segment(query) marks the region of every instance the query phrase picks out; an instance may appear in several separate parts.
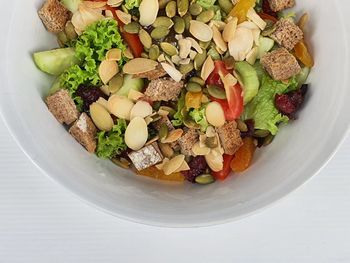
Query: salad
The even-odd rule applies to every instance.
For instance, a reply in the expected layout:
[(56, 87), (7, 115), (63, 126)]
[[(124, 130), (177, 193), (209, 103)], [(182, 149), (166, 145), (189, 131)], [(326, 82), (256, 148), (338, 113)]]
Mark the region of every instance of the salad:
[(238, 174), (248, 169), (258, 148), (269, 145), (277, 134), (281, 125), (295, 119), (303, 103), (308, 87), (306, 83), (310, 70), (315, 65), (304, 37), (309, 14), (299, 16), (287, 10), (295, 5), (295, 0), (96, 0), (47, 0), (38, 13), (47, 30), (57, 36), (59, 48), (33, 53), (34, 61), (40, 70), (55, 77), (45, 101), (51, 113), (87, 151), (103, 159), (109, 159), (118, 166), (135, 171), (138, 175), (171, 181), (187, 181), (203, 185), (227, 178), (231, 172)]

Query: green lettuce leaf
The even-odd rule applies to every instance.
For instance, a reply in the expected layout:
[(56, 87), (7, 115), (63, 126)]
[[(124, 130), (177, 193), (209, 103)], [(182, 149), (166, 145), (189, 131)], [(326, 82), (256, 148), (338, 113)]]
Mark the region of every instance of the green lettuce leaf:
[(177, 107), (177, 111), (174, 115), (172, 122), (172, 124), (176, 127), (181, 126), (183, 123), (184, 117), (182, 113), (182, 110), (185, 106), (185, 98), (186, 92), (183, 90), (181, 93), (179, 100), (178, 98)]
[(243, 119), (253, 119), (255, 123), (255, 128), (263, 130), (269, 130), (272, 135), (276, 135), (278, 131), (277, 125), (280, 123), (287, 123), (289, 119), (288, 117), (281, 114), (279, 112), (276, 108), (274, 102), (276, 94), (282, 94), (287, 92), (296, 88), (297, 86), (296, 82), (294, 78), (286, 83), (280, 81), (276, 81), (271, 78), (267, 75), (262, 76), (262, 82), (258, 93), (251, 102), (246, 105), (243, 115)]
[(210, 8), (215, 4), (216, 0), (197, 0), (197, 3), (205, 9), (209, 9)]
[(108, 132), (102, 131), (97, 133), (97, 148), (96, 153), (99, 158), (106, 159), (110, 159), (121, 153), (123, 151), (127, 149), (127, 145), (125, 144), (124, 137), (125, 132), (127, 125), (126, 126), (126, 121), (121, 119), (118, 119), (117, 124), (113, 126), (112, 130)]
[(136, 7), (136, 8), (140, 6), (140, 4), (141, 0), (126, 0), (124, 4), (127, 9), (130, 10)]
[(199, 109), (192, 109), (189, 111), (189, 115), (197, 124), (201, 126), (201, 131), (205, 132), (207, 128), (209, 125), (205, 116), (205, 106), (203, 106)]

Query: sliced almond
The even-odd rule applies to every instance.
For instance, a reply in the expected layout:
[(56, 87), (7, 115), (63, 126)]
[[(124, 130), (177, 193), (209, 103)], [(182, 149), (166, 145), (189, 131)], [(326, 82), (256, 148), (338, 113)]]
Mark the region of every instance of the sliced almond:
[(210, 21), (209, 25), (210, 27), (215, 26), (217, 27), (219, 31), (223, 31), (226, 25), (226, 23), (222, 21), (217, 20), (214, 20)]
[(108, 112), (108, 107), (107, 104), (108, 106), (108, 101), (105, 99), (101, 97), (95, 102), (97, 103), (104, 107)]
[(254, 23), (262, 30), (264, 30), (267, 24), (256, 12), (254, 9), (255, 8), (250, 8), (247, 13), (247, 18), (251, 20)]
[(179, 65), (179, 64), (181, 60), (182, 59), (178, 56), (180, 55), (173, 55), (171, 58), (171, 60), (174, 64)]
[(158, 58), (157, 59), (158, 62), (163, 62), (167, 59), (165, 59), (165, 55), (164, 54), (160, 54)]
[(171, 143), (176, 141), (182, 136), (183, 132), (183, 130), (181, 129), (176, 129), (174, 130), (173, 130), (169, 132), (167, 137), (163, 140), (160, 142), (165, 143)]
[(159, 136), (158, 135), (154, 137), (148, 141), (147, 142), (145, 145), (146, 145), (146, 146), (151, 144), (159, 140)]
[(254, 40), (252, 31), (249, 29), (242, 27), (238, 27), (234, 36), (233, 40), (230, 41), (228, 45), (230, 55), (237, 61), (243, 61), (248, 53), (252, 49)]
[(211, 28), (206, 24), (202, 22), (195, 20), (191, 20), (190, 22), (190, 26), (189, 30), (192, 35), (197, 39), (204, 42), (207, 42), (211, 40), (213, 36), (213, 32)]
[(136, 101), (145, 96), (144, 95), (144, 94), (140, 92), (133, 89), (130, 89), (129, 93), (128, 94), (128, 98), (133, 101)]
[(119, 72), (119, 68), (117, 63), (115, 61), (111, 61), (105, 60), (103, 61), (102, 61), (99, 67), (99, 75), (103, 83), (106, 84)]
[(227, 23), (223, 30), (223, 35), (222, 33), (223, 39), (224, 41), (229, 42), (233, 40), (236, 31), (238, 20), (238, 18), (236, 17), (234, 17)]
[(204, 53), (203, 52), (203, 51), (199, 44), (195, 39), (191, 37), (187, 37), (186, 39), (191, 41), (191, 46), (200, 54)]
[(179, 49), (179, 54), (180, 58), (185, 59), (189, 54), (192, 46), (192, 42), (188, 39), (182, 39), (178, 41)]
[(106, 1), (84, 1), (83, 4), (89, 8), (96, 9), (98, 9), (104, 7), (106, 5)]
[(171, 159), (167, 162), (166, 162), (162, 168), (162, 169), (165, 174), (165, 175), (169, 175), (173, 173), (178, 169), (180, 168), (184, 161), (185, 157), (185, 155), (180, 154)]
[(189, 56), (190, 59), (193, 60), (194, 60), (194, 59), (198, 53), (196, 51), (192, 50), (191, 49)]
[(256, 61), (258, 54), (258, 49), (259, 48), (255, 47), (247, 54), (246, 59), (246, 60), (249, 64), (254, 65)]
[(213, 125), (215, 127), (220, 127), (224, 125), (225, 123), (225, 115), (223, 109), (219, 103), (217, 102), (211, 102), (207, 105), (206, 109), (205, 114), (206, 112), (206, 118), (209, 124)]
[(125, 64), (123, 68), (123, 72), (127, 74), (131, 74), (131, 75), (143, 73), (156, 69), (156, 68), (158, 64), (156, 61), (150, 59), (142, 58), (136, 58), (129, 61)]
[(105, 95), (109, 96), (110, 94), (109, 86), (107, 85), (102, 85), (100, 88), (100, 89)]
[(204, 93), (201, 98), (201, 103), (204, 103), (202, 104), (207, 103), (209, 102), (209, 99)]
[(138, 101), (133, 107), (131, 110), (130, 114), (130, 118), (131, 120), (136, 117), (140, 117), (144, 118), (150, 115), (151, 115), (153, 110), (151, 105), (148, 102), (144, 101)]
[(209, 137), (215, 137), (217, 133), (216, 132), (214, 127), (212, 126), (208, 126), (206, 132), (206, 136)]
[(106, 54), (106, 60), (111, 61), (119, 61), (122, 57), (122, 52), (121, 50), (117, 48), (112, 48), (114, 49), (110, 49)]
[(154, 23), (155, 19), (156, 20), (159, 9), (159, 5), (158, 0), (142, 0), (140, 5), (139, 8), (140, 17), (139, 22), (142, 26), (149, 26)]
[(189, 58), (185, 58), (187, 59), (183, 59), (179, 61), (179, 64), (182, 65), (188, 65), (190, 63), (191, 59)]
[(206, 161), (208, 165), (212, 171), (217, 172), (221, 171), (223, 168), (223, 157), (221, 154), (217, 154), (217, 152), (212, 150), (209, 154), (205, 156)]
[(123, 54), (124, 56), (129, 59), (133, 59), (134, 57), (129, 47), (123, 52)]
[(119, 118), (130, 120), (130, 114), (134, 104), (131, 100), (123, 96), (115, 95), (114, 95), (109, 98), (107, 106), (108, 106), (108, 111), (112, 114)]
[(210, 55), (209, 55), (205, 61), (202, 67), (201, 72), (201, 78), (205, 81), (207, 79), (214, 69), (215, 68), (214, 63)]
[(260, 30), (258, 26), (254, 23), (250, 21), (245, 21), (243, 22), (238, 25), (237, 24), (237, 28), (244, 28), (252, 30)]
[(112, 128), (114, 123), (112, 118), (108, 111), (100, 104), (96, 102), (95, 102), (90, 105), (90, 114), (93, 121), (97, 128), (103, 131), (110, 131)]
[(186, 161), (184, 160), (180, 167), (176, 170), (175, 169), (175, 173), (179, 172), (186, 171), (190, 170), (190, 168)]
[(124, 12), (120, 10), (117, 10), (115, 11), (117, 16), (120, 20), (122, 22), (125, 24), (129, 24), (131, 21), (131, 15)]
[(174, 67), (168, 64), (163, 62), (162, 64), (161, 62), (161, 64), (163, 68), (171, 78), (177, 82), (180, 82), (182, 78), (182, 75), (180, 71), (179, 71)]
[(84, 29), (88, 26), (97, 21), (104, 19), (104, 17), (101, 10), (89, 8), (83, 4), (80, 4), (79, 6), (79, 10), (80, 14), (85, 26)]
[(123, 0), (109, 0), (107, 1), (107, 5), (108, 5), (112, 7), (116, 7), (120, 6), (123, 2)]
[(222, 36), (220, 32), (216, 26), (214, 24), (212, 28), (213, 32), (213, 38), (214, 42), (216, 45), (222, 52), (221, 54), (222, 54), (227, 51), (227, 45), (225, 41), (224, 41)]
[(82, 16), (80, 12), (78, 11), (76, 11), (73, 15), (71, 21), (74, 26), (76, 32), (80, 35), (85, 28), (86, 26), (83, 20), (82, 21)]
[(199, 142), (197, 142), (197, 143), (193, 145), (192, 150), (193, 153), (197, 156), (204, 156), (210, 153), (211, 149), (205, 146), (203, 147), (201, 147)]
[(108, 18), (114, 18), (114, 16), (111, 10), (105, 10), (105, 16)]
[(168, 144), (159, 143), (159, 147), (162, 153), (165, 157), (170, 158), (174, 155), (174, 151), (170, 145)]
[(225, 90), (227, 99), (228, 98), (231, 98), (231, 94), (232, 90), (230, 87), (232, 87), (236, 85), (238, 80), (230, 73), (226, 75), (221, 79), (224, 85)]
[(131, 120), (125, 132), (125, 136), (124, 137), (126, 145), (131, 149), (136, 151), (141, 149), (145, 144), (147, 142), (148, 136), (148, 130), (147, 125), (144, 119), (140, 117), (135, 117), (135, 118)]

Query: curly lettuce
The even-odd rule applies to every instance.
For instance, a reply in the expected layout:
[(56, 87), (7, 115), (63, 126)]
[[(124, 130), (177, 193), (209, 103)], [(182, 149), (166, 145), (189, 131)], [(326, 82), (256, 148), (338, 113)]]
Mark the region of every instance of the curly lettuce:
[(117, 124), (114, 125), (111, 131), (107, 132), (103, 131), (98, 132), (97, 137), (97, 146), (96, 153), (99, 158), (106, 159), (110, 159), (114, 157), (127, 149), (127, 146), (124, 140), (124, 136), (127, 125), (126, 126), (126, 121), (122, 119), (118, 119)]
[(205, 132), (207, 128), (209, 125), (205, 116), (205, 111), (206, 107), (204, 106), (203, 106), (199, 109), (192, 109), (189, 111), (189, 115), (195, 122), (196, 123), (201, 126), (201, 131)]
[(276, 135), (278, 131), (278, 123), (286, 123), (290, 120), (288, 117), (281, 114), (276, 108), (274, 103), (276, 94), (282, 94), (292, 90), (296, 89), (297, 83), (294, 78), (287, 82), (276, 81), (272, 79), (272, 78), (265, 74), (262, 78), (261, 86), (258, 93), (250, 103), (245, 106), (245, 110), (243, 114), (243, 119), (253, 119), (255, 123), (255, 128), (257, 129), (266, 130), (270, 131), (272, 135)]
[(209, 8), (213, 7), (216, 1), (217, 0), (197, 0), (197, 3), (205, 9), (209, 9)]
[(127, 9), (130, 10), (136, 8), (138, 8), (140, 6), (141, 0), (126, 0), (124, 4)]
[(173, 120), (171, 121), (174, 126), (177, 127), (183, 125), (184, 115), (183, 117), (182, 110), (185, 106), (185, 98), (186, 92), (184, 90), (182, 91), (177, 103), (177, 111), (174, 115)]

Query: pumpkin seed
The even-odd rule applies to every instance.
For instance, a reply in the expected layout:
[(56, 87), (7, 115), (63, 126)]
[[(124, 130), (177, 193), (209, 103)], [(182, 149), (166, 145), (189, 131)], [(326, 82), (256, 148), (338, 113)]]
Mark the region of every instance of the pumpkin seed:
[(192, 44), (190, 40), (186, 39), (181, 39), (178, 41), (179, 49), (179, 54), (180, 58), (185, 59), (189, 54), (190, 53)]
[(210, 9), (205, 11), (204, 11), (197, 16), (196, 20), (204, 23), (207, 23), (214, 17), (215, 13), (212, 9)]
[(109, 81), (109, 92), (113, 94), (114, 93), (115, 93), (122, 87), (124, 80), (124, 78), (122, 74), (119, 74), (115, 76)]
[(203, 42), (205, 41), (199, 41), (199, 46), (203, 49), (205, 50), (210, 46), (211, 42), (212, 41)]
[(182, 17), (187, 13), (189, 6), (189, 0), (177, 0), (177, 4), (178, 14)]
[(140, 26), (136, 21), (135, 23), (134, 21), (130, 23), (125, 25), (124, 28), (125, 31), (129, 33), (135, 34), (139, 33), (140, 27)]
[(75, 30), (74, 27), (74, 26), (71, 21), (68, 21), (65, 26), (65, 30), (64, 30), (69, 40), (73, 40), (77, 38), (78, 36), (78, 35)]
[(174, 31), (178, 34), (182, 34), (184, 32), (185, 28), (185, 20), (182, 18), (177, 16), (175, 17), (174, 18)]
[(207, 137), (205, 141), (205, 145), (210, 148), (212, 149), (217, 147), (218, 145), (218, 141), (216, 136), (212, 137)]
[(172, 20), (171, 19), (171, 18), (163, 16), (159, 16), (159, 18), (158, 16), (152, 25), (154, 27), (158, 27), (162, 26), (167, 28), (170, 29), (174, 24)]
[(131, 163), (125, 159), (123, 158), (113, 158), (111, 159), (113, 163), (122, 168), (127, 169), (128, 169)]
[(195, 57), (194, 62), (194, 67), (196, 70), (200, 70), (205, 61), (207, 57), (207, 53), (204, 49), (202, 54), (198, 53)]
[(219, 0), (218, 3), (221, 9), (227, 14), (229, 14), (231, 11), (233, 7), (233, 5), (231, 1), (229, 0)]
[(245, 122), (239, 119), (235, 122), (237, 122), (237, 128), (242, 132), (247, 132), (248, 130), (248, 128)]
[(209, 95), (213, 96), (214, 98), (221, 99), (226, 99), (226, 95), (225, 90), (218, 87), (214, 85), (208, 85), (208, 87), (207, 87)]
[(267, 146), (272, 143), (272, 142), (274, 138), (275, 137), (271, 134), (270, 134), (264, 139), (263, 146)]
[(160, 106), (159, 110), (165, 111), (169, 113), (168, 114), (171, 118), (176, 112), (173, 108), (166, 106)]
[(169, 33), (170, 32), (168, 28), (163, 26), (159, 26), (159, 27), (154, 28), (151, 33), (151, 37), (154, 39), (158, 40), (163, 38), (166, 37)]
[(159, 9), (162, 9), (166, 7), (166, 5), (171, 1), (169, 0), (161, 0), (157, 1), (159, 2)]
[(149, 50), (149, 58), (153, 60), (157, 60), (159, 56), (160, 51), (158, 46), (156, 45), (152, 45), (150, 49)]
[(144, 52), (142, 52), (141, 55), (142, 58), (147, 58), (145, 59), (149, 58), (148, 54)]
[(270, 135), (270, 132), (267, 130), (255, 130), (254, 135), (254, 137), (263, 138), (264, 138)]
[(195, 182), (199, 184), (204, 185), (210, 184), (214, 182), (215, 182), (215, 181), (214, 177), (210, 174), (204, 174), (200, 175), (195, 178)]
[(165, 157), (170, 158), (174, 155), (174, 151), (169, 144), (167, 144), (159, 143), (159, 147), (162, 153)]
[(68, 38), (65, 32), (63, 30), (61, 33), (60, 31), (57, 35), (57, 38), (60, 43), (62, 43), (62, 45), (66, 44), (68, 42)]
[(148, 32), (143, 29), (140, 29), (139, 32), (139, 37), (141, 42), (145, 48), (149, 49), (151, 47), (152, 43), (152, 39)]
[(181, 64), (179, 67), (179, 71), (184, 75), (188, 74), (190, 72), (194, 69), (194, 65), (193, 62), (188, 63), (190, 64)]
[(188, 81), (193, 82), (199, 84), (201, 87), (205, 85), (205, 84), (204, 80), (199, 77), (193, 77)]
[(170, 56), (174, 56), (174, 55), (178, 54), (178, 51), (175, 46), (171, 44), (166, 42), (162, 42), (161, 44), (160, 42), (160, 46), (163, 51), (168, 55)]
[(158, 135), (160, 140), (162, 141), (166, 139), (168, 135), (169, 131), (167, 125), (164, 123), (162, 123), (160, 128), (159, 131)]
[(271, 25), (266, 27), (261, 33), (262, 36), (267, 37), (265, 36), (270, 36), (272, 34), (276, 31), (276, 27), (275, 24), (271, 24)]
[(198, 83), (194, 82), (188, 82), (186, 86), (186, 90), (190, 92), (201, 92), (202, 90), (201, 84), (200, 86)]
[(190, 26), (190, 22), (192, 19), (191, 13), (190, 15), (189, 13), (187, 14), (183, 17), (185, 22), (185, 29), (188, 30), (189, 30)]
[(168, 131), (167, 137), (164, 139), (160, 141), (163, 143), (171, 143), (176, 141), (182, 136), (183, 132), (183, 130), (181, 129), (175, 129), (177, 130), (173, 130), (169, 132)]
[(176, 8), (177, 8), (176, 3), (175, 1), (170, 1), (166, 6), (166, 15), (170, 18), (171, 18), (175, 16), (177, 11)]
[(194, 16), (198, 16), (202, 11), (203, 10), (202, 6), (201, 6), (197, 3), (192, 3), (189, 8), (189, 10), (190, 14)]

